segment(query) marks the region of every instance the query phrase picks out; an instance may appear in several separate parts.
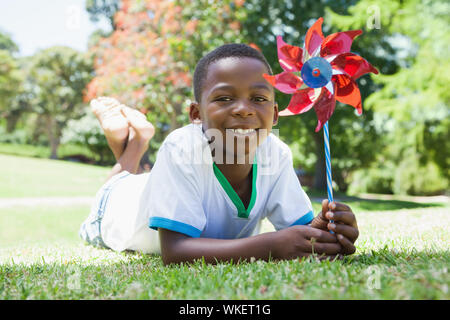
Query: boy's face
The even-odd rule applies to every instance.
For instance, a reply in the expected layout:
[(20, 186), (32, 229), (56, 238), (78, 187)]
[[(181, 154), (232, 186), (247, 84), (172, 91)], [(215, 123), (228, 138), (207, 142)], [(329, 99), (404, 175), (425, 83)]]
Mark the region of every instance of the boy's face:
[[(200, 103), (192, 103), (190, 107), (190, 120), (200, 119), (206, 135), (208, 135), (208, 131), (212, 132), (216, 139), (219, 131), (224, 139), (223, 144), (224, 153), (238, 155), (237, 144), (241, 141), (245, 141), (245, 155), (254, 154), (256, 147), (262, 143), (278, 120), (278, 107), (274, 100), (274, 91), (272, 87), (263, 77), (263, 73), (268, 73), (267, 67), (259, 60), (252, 58), (236, 58), (232, 57), (219, 60), (211, 64), (208, 69), (207, 77), (204, 82), (202, 90)], [(246, 129), (245, 131), (235, 129)]]

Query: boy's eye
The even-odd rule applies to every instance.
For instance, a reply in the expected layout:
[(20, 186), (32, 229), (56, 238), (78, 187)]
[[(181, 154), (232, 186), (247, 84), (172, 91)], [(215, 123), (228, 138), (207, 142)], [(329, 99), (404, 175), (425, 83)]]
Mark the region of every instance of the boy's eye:
[(264, 102), (268, 100), (264, 97), (256, 96), (258, 97), (254, 97), (253, 100), (257, 102)]
[(224, 97), (219, 97), (213, 100), (216, 101), (220, 101), (227, 102), (232, 100), (232, 99), (231, 97), (223, 96)]

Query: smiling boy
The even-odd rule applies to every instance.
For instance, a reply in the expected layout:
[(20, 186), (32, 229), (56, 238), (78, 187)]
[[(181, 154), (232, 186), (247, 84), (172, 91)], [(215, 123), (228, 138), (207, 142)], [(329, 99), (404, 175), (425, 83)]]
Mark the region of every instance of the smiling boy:
[[(259, 259), (292, 259), (316, 253), (330, 258), (355, 252), (354, 242), (358, 236), (356, 220), (350, 208), (344, 204), (323, 202), (322, 211), (314, 218), (312, 207), (295, 174), (289, 147), (270, 132), (278, 120), (278, 107), (274, 99), (274, 90), (263, 77), (264, 73), (272, 73), (270, 67), (262, 54), (249, 46), (241, 44), (228, 44), (215, 49), (200, 60), (194, 74), (194, 101), (190, 106), (189, 116), (193, 123), (171, 133), (160, 148), (154, 167), (150, 173), (139, 174), (138, 164), (149, 139), (145, 129), (151, 126), (124, 106), (121, 110), (128, 122), (130, 130), (123, 153), (117, 152), (118, 163), (113, 170), (112, 177), (99, 192), (90, 217), (82, 226), (79, 234), (88, 242), (105, 246), (119, 251), (128, 249), (149, 252), (161, 252), (164, 263), (190, 262), (202, 258), (207, 262)], [(259, 234), (260, 221), (267, 217), (278, 231)], [(114, 132), (104, 131), (109, 143), (115, 137)], [(134, 140), (144, 137), (139, 143)], [(328, 223), (331, 217), (335, 223)]]

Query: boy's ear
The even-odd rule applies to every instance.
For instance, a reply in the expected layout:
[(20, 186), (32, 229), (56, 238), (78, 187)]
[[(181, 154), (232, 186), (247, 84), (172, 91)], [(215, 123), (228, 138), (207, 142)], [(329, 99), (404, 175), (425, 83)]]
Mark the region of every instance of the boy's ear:
[(276, 102), (274, 105), (274, 111), (273, 122), (273, 126), (277, 125), (279, 116), (278, 104)]
[(196, 102), (192, 102), (189, 107), (189, 117), (191, 122), (196, 122), (201, 121), (201, 117), (200, 108), (199, 104)]

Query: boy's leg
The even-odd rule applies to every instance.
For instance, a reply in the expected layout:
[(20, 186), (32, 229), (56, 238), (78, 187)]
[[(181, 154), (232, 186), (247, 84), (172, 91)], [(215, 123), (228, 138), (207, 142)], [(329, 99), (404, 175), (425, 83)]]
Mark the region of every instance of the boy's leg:
[(119, 103), (116, 99), (108, 97), (101, 97), (90, 101), (91, 109), (99, 121), (104, 133), (109, 146), (114, 155), (115, 159), (118, 160), (124, 151), (127, 141), (129, 133), (129, 125), (127, 120), (126, 120), (121, 112), (124, 106)]
[[(130, 120), (139, 132), (138, 136), (140, 140), (148, 139), (147, 145), (154, 133), (154, 128), (147, 120), (144, 114), (121, 103), (114, 98), (106, 97), (101, 97), (91, 101), (91, 109), (98, 119), (103, 130), (109, 146), (112, 151), (117, 162), (121, 158), (124, 151), (129, 140), (133, 139), (134, 133), (134, 129), (130, 128)], [(108, 179), (113, 175), (121, 171), (121, 166), (117, 163)], [(150, 170), (142, 168), (139, 164), (139, 166), (136, 173), (141, 173)], [(124, 112), (128, 113), (129, 120)], [(142, 155), (140, 160), (142, 163)]]
[[(113, 151), (117, 157), (117, 162), (110, 173), (108, 179), (110, 183), (105, 183), (103, 187), (98, 191), (90, 213), (88, 217), (82, 224), (79, 231), (80, 237), (92, 245), (109, 248), (114, 248), (105, 239), (112, 239), (117, 241), (117, 237), (124, 236), (124, 232), (120, 232), (115, 236), (114, 230), (123, 228), (120, 224), (125, 221), (125, 225), (128, 219), (115, 221), (120, 215), (116, 216), (117, 212), (106, 206), (108, 202), (114, 201), (115, 197), (111, 195), (112, 189), (121, 186), (114, 184), (123, 177), (117, 176), (116, 180), (109, 178), (125, 170), (134, 174), (138, 172), (139, 164), (142, 156), (148, 148), (148, 144), (154, 134), (154, 128), (144, 115), (138, 111), (125, 106), (121, 106), (120, 119), (117, 114), (110, 116), (98, 115), (101, 125), (108, 129), (104, 130), (110, 146), (122, 147), (124, 150), (120, 151), (118, 148)], [(115, 225), (117, 229), (112, 228), (113, 233), (109, 233), (110, 238), (103, 238), (102, 225), (105, 225), (106, 230), (111, 230), (111, 225)], [(126, 123), (127, 133), (126, 139), (120, 138), (121, 131), (115, 129), (122, 129), (125, 127), (121, 121)], [(131, 201), (132, 212), (138, 213), (136, 201), (132, 201), (130, 197), (125, 198)], [(126, 201), (120, 198), (119, 205), (123, 206)], [(136, 176), (132, 178), (142, 184), (142, 179), (138, 180)], [(117, 209), (117, 201), (115, 205), (110, 206)], [(109, 121), (112, 119), (114, 123), (112, 125)], [(130, 211), (124, 211), (127, 215)]]
[(109, 178), (125, 170), (133, 174), (141, 173), (141, 169), (139, 165), (142, 157), (148, 147), (149, 142), (153, 136), (155, 131), (153, 125), (149, 122), (143, 114), (136, 110), (127, 107), (123, 107), (121, 112), (129, 125), (129, 134), (125, 149), (121, 155), (117, 160), (117, 162), (110, 173)]

